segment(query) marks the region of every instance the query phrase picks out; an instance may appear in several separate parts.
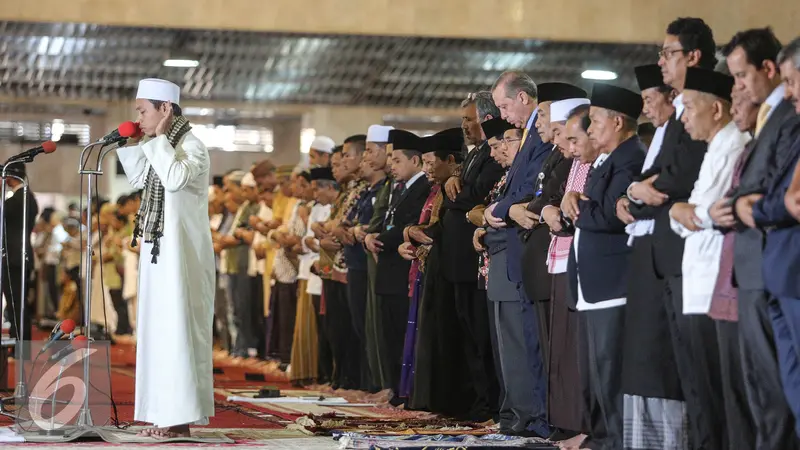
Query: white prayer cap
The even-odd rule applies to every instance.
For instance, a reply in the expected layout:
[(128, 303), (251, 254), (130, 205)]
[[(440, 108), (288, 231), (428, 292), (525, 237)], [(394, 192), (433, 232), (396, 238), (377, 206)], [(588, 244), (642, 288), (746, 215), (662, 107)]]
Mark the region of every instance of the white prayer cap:
[(335, 146), (335, 142), (332, 138), (325, 136), (316, 136), (312, 142), (310, 148), (318, 151), (324, 153), (331, 154)]
[(255, 179), (252, 173), (250, 172), (246, 172), (242, 178), (241, 182), (241, 186), (246, 187), (257, 187), (257, 184)]
[(557, 122), (566, 121), (570, 112), (575, 108), (581, 105), (585, 105), (590, 104), (590, 100), (586, 98), (572, 98), (553, 102), (550, 107), (550, 122)]
[(138, 86), (137, 99), (142, 99), (169, 102), (178, 105), (180, 104), (180, 94), (181, 90), (179, 86), (171, 82), (160, 79), (151, 78), (141, 80)]
[(367, 137), (366, 141), (369, 142), (385, 143), (389, 142), (389, 131), (395, 128), (391, 126), (375, 125), (371, 125), (368, 129)]

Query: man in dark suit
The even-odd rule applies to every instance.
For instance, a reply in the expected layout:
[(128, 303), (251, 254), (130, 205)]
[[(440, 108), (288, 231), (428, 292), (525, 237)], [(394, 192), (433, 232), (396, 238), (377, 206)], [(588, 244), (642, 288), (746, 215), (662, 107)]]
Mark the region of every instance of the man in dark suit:
[(475, 146), (461, 165), (460, 174), (449, 179), (445, 185), (440, 241), (435, 245), (441, 249), (442, 264), (439, 273), (440, 294), (453, 297), (457, 321), (460, 326), (462, 347), (466, 365), (467, 376), (461, 377), (468, 382), (470, 390), (475, 392), (474, 402), (469, 411), (469, 417), (479, 421), (488, 420), (496, 410), (498, 390), (494, 369), (490, 341), (489, 315), (485, 289), (480, 289), (477, 281), (478, 257), (471, 244), (476, 227), (467, 220), (466, 214), (475, 207), (485, 203), (490, 190), (503, 175), (504, 170), (490, 155), (491, 150), (479, 124), (501, 116), (488, 90), (475, 94), (473, 102), (466, 104), (462, 122), (465, 141)]
[(623, 400), (620, 373), (622, 368), (624, 324), (630, 249), (627, 244), (625, 225), (616, 215), (616, 201), (640, 172), (645, 156), (644, 147), (636, 134), (637, 126), (636, 120), (641, 113), (643, 103), (639, 94), (609, 84), (595, 83), (591, 97), (589, 138), (595, 154), (581, 155), (581, 162), (592, 163), (584, 192), (567, 192), (562, 201), (563, 215), (573, 222), (576, 229), (568, 264), (570, 287), (578, 310), (582, 316), (587, 350), (587, 367), (590, 397), (586, 406), (590, 419), (590, 435), (580, 448), (601, 449), (623, 449)]
[(790, 101), (783, 99), (786, 88), (782, 85), (776, 59), (782, 46), (770, 29), (753, 29), (738, 33), (723, 49), (729, 69), (736, 81), (736, 88), (752, 102), (760, 105), (757, 116), (754, 140), (742, 164), (740, 181), (727, 198), (717, 202), (710, 212), (718, 225), (735, 230), (733, 258), (733, 284), (738, 288), (739, 328), (743, 367), (748, 400), (756, 425), (756, 448), (798, 448), (792, 420), (788, 417), (789, 409), (784, 398), (775, 344), (775, 335), (770, 319), (769, 296), (765, 290), (762, 276), (764, 232), (759, 228), (748, 228), (745, 223), (752, 222), (753, 205), (769, 186), (775, 184), (780, 168), (788, 163), (790, 150), (798, 130), (798, 118)]
[[(8, 176), (6, 182), (13, 195), (5, 201), (4, 210), (4, 234), (5, 252), (2, 263), (3, 292), (7, 305), (11, 324), (10, 335), (19, 339), (18, 327), (22, 302), (26, 302), (22, 326), (24, 340), (31, 341), (32, 317), (33, 310), (27, 298), (27, 292), (22, 292), (22, 275), (29, 279), (33, 270), (33, 252), (31, 244), (31, 234), (39, 211), (37, 202), (30, 189), (26, 200), (23, 193), (23, 183), (14, 177), (26, 178), (25, 166), (21, 164), (16, 164), (8, 168), (6, 172)], [(22, 239), (23, 233), (28, 237), (25, 248), (26, 254), (25, 272), (23, 275), (22, 258), (23, 254)], [(27, 222), (23, 232), (24, 210), (27, 199)], [(26, 355), (30, 355), (26, 348)]]
[[(714, 220), (721, 225), (732, 225), (736, 230), (733, 260), (733, 278), (738, 291), (740, 341), (748, 398), (757, 426), (756, 448), (797, 448), (796, 426), (787, 415), (788, 410), (783, 391), (786, 381), (781, 379), (778, 361), (785, 356), (775, 351), (775, 342), (779, 337), (770, 319), (774, 312), (769, 304), (781, 301), (766, 293), (762, 267), (773, 269), (777, 266), (767, 266), (762, 254), (764, 242), (764, 228), (754, 225), (754, 205), (770, 186), (778, 186), (780, 177), (793, 160), (793, 144), (800, 131), (800, 121), (790, 100), (783, 99), (787, 88), (781, 83), (777, 58), (782, 46), (770, 29), (755, 29), (738, 33), (723, 49), (730, 69), (736, 80), (736, 86), (754, 103), (760, 104), (755, 131), (755, 141), (742, 169), (740, 183), (730, 194), (730, 201), (725, 199), (717, 205), (720, 213)], [(732, 204), (733, 208), (723, 209), (725, 203)]]
[[(517, 425), (526, 427), (529, 431), (546, 437), (551, 431), (549, 425), (545, 425), (546, 381), (539, 337), (539, 320), (533, 306), (527, 298), (522, 282), (522, 271), (521, 267), (523, 246), (517, 231), (514, 227), (506, 226), (515, 218), (511, 211), (513, 206), (535, 192), (535, 176), (540, 172), (542, 164), (552, 149), (552, 144), (542, 142), (535, 129), (538, 101), (538, 90), (536, 85), (528, 75), (519, 71), (509, 71), (502, 74), (494, 84), (492, 91), (492, 96), (504, 120), (524, 130), (521, 146), (508, 172), (505, 186), (495, 202), (487, 207), (484, 213), (484, 218), (489, 226), (496, 229), (503, 229), (506, 233), (506, 273), (508, 282), (516, 287), (516, 293), (512, 293), (514, 301), (519, 301), (519, 313), (523, 319), (525, 347), (525, 354), (521, 354), (516, 357), (516, 363), (527, 364), (532, 375), (531, 386), (543, 409), (533, 415), (536, 419), (528, 425), (522, 424)], [(521, 216), (526, 214), (523, 206), (513, 211)]]
[[(716, 344), (716, 330), (713, 322), (709, 317), (683, 316), (682, 278), (681, 274), (684, 245), (684, 240), (671, 230), (669, 210), (674, 203), (687, 201), (696, 182), (707, 148), (707, 143), (691, 139), (680, 120), (683, 113), (682, 97), (678, 96), (675, 101), (676, 112), (668, 121), (661, 149), (652, 166), (638, 177), (639, 182), (633, 183), (627, 191), (631, 215), (636, 219), (654, 219), (652, 246), (653, 263), (657, 279), (664, 280), (665, 292), (662, 297), (683, 395), (686, 401), (692, 440), (697, 448), (719, 448), (723, 433), (722, 424), (724, 415), (719, 388), (707, 362), (719, 360)], [(701, 18), (679, 18), (668, 25), (658, 64), (661, 68), (664, 83), (671, 86), (679, 93), (683, 91), (687, 67), (697, 67), (713, 70), (716, 64), (716, 50), (712, 31)]]
[(380, 370), (386, 374), (395, 393), (399, 392), (399, 382), (401, 373), (403, 348), (409, 303), (409, 273), (411, 262), (401, 257), (396, 249), (404, 242), (403, 232), (406, 226), (416, 224), (430, 190), (430, 185), (422, 169), (421, 151), (423, 139), (405, 130), (391, 130), (389, 134), (389, 142), (392, 146), (391, 158), (393, 179), (398, 182), (378, 233), (369, 235), (364, 239), (368, 250), (378, 254), (375, 293), (380, 314), (381, 333), (386, 350), (385, 354), (380, 355)]

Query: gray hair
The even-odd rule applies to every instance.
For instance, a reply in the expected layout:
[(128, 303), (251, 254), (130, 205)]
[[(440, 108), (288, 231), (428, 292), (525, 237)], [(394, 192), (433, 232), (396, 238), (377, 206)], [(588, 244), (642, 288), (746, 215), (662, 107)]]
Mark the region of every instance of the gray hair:
[(800, 37), (793, 40), (786, 45), (779, 53), (777, 58), (777, 62), (780, 66), (787, 61), (791, 60), (793, 64), (796, 69), (800, 70)]
[(521, 70), (510, 70), (502, 73), (494, 83), (491, 90), (493, 93), (502, 84), (505, 88), (506, 96), (510, 98), (514, 97), (521, 92), (525, 92), (529, 97), (536, 99), (538, 96), (537, 86), (531, 77)]
[(728, 67), (726, 59), (722, 58), (721, 60), (720, 58), (714, 69), (714, 71), (730, 76), (732, 76)]
[(482, 122), (487, 115), (489, 115), (493, 118), (498, 118), (502, 116), (498, 108), (495, 104), (490, 91), (482, 91), (477, 93), (475, 100), (478, 118), (478, 122)]

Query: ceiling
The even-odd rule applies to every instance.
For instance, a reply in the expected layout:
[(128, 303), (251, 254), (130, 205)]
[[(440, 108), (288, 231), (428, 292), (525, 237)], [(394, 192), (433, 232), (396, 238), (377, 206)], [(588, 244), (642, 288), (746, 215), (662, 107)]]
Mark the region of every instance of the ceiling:
[[(306, 104), (369, 105), (399, 107), (455, 107), (468, 93), (489, 87), (503, 70), (517, 68), (527, 71), (537, 82), (564, 81), (590, 87), (579, 75), (584, 69), (605, 69), (617, 72), (620, 78), (613, 82), (636, 90), (633, 66), (655, 62), (658, 48), (650, 45), (547, 42), (539, 40), (450, 39), (413, 37), (320, 35), (116, 27), (87, 24), (61, 24), (0, 21), (0, 96), (108, 100), (131, 99), (140, 79), (150, 77), (170, 79), (183, 87), (183, 99), (270, 104)], [(197, 68), (169, 68), (161, 66), (165, 59), (188, 56), (201, 62)]]

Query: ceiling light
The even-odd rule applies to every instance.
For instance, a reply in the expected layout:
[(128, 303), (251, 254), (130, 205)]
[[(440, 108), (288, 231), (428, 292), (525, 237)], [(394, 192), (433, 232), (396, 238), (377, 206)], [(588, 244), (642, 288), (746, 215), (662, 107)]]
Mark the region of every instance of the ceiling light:
[(601, 80), (605, 81), (610, 80), (614, 80), (617, 78), (617, 74), (615, 72), (603, 70), (585, 70), (581, 75), (583, 79), (596, 80)]
[(189, 68), (194, 68), (199, 66), (199, 61), (195, 60), (185, 59), (168, 59), (164, 61), (163, 66), (166, 67)]

